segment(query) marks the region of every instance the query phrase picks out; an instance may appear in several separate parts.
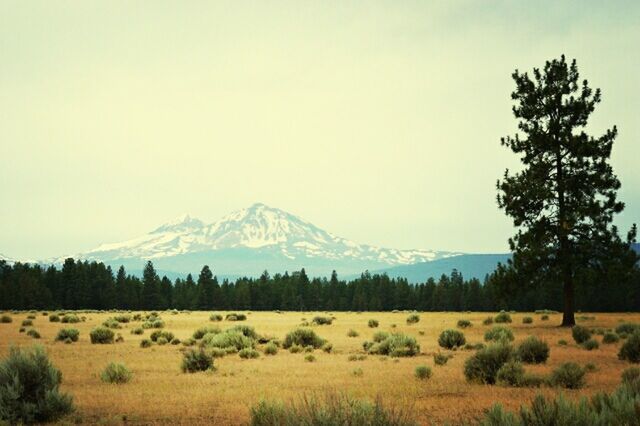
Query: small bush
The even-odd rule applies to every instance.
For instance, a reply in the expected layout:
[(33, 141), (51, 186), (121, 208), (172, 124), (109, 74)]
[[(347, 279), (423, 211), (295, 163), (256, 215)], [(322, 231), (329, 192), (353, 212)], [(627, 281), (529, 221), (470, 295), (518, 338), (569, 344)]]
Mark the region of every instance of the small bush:
[(59, 386), (62, 380), (62, 373), (51, 364), (44, 349), (40, 345), (30, 349), (11, 348), (7, 358), (0, 360), (0, 423), (13, 424), (53, 422), (73, 411), (72, 397), (59, 392)]
[(66, 328), (58, 331), (57, 335), (55, 339), (57, 341), (66, 341), (64, 340), (69, 339), (73, 342), (77, 342), (79, 338), (79, 331), (76, 329)]
[(506, 312), (502, 311), (495, 316), (494, 321), (497, 323), (511, 323), (512, 321), (510, 314)]
[(174, 339), (175, 336), (172, 332), (164, 330), (155, 330), (157, 331), (153, 331), (150, 335), (150, 339), (154, 342), (158, 342), (159, 339), (164, 339), (166, 343)]
[(333, 320), (331, 317), (323, 316), (317, 316), (313, 318), (312, 323), (318, 325), (331, 325)]
[(315, 348), (320, 348), (327, 342), (317, 335), (313, 330), (306, 328), (297, 328), (292, 331), (286, 335), (283, 344), (284, 349), (290, 348), (293, 344), (306, 347), (307, 346), (311, 346)]
[(545, 321), (549, 320), (549, 315), (545, 314), (544, 314), (539, 318), (543, 321)]
[(167, 344), (168, 343), (168, 339), (165, 339), (167, 338), (160, 336), (162, 337), (158, 337), (155, 342), (159, 345), (162, 346)]
[(112, 329), (118, 329), (122, 328), (119, 322), (112, 318), (109, 318), (102, 323), (103, 326)]
[(278, 351), (278, 348), (276, 344), (272, 342), (270, 342), (265, 346), (264, 351), (264, 353), (267, 355), (276, 355)]
[(28, 327), (33, 325), (33, 320), (29, 319), (26, 319), (22, 321), (21, 325), (24, 327)]
[(383, 331), (378, 331), (373, 334), (373, 341), (377, 343), (379, 343), (387, 339), (390, 335), (390, 333)]
[(420, 316), (416, 314), (412, 314), (407, 317), (406, 322), (409, 325), (417, 323), (420, 321)]
[(218, 314), (211, 314), (209, 318), (210, 321), (217, 322), (222, 321), (223, 318), (222, 315)]
[(448, 329), (443, 331), (438, 338), (438, 342), (441, 347), (448, 349), (454, 349), (464, 345), (467, 342), (463, 333), (457, 330), (452, 329)]
[(597, 371), (597, 366), (593, 363), (590, 362), (586, 364), (585, 363), (584, 370), (587, 372), (592, 372)]
[(493, 317), (488, 317), (483, 320), (483, 325), (492, 325), (494, 322)]
[(305, 361), (308, 362), (314, 362), (316, 361), (316, 357), (312, 354), (307, 354), (304, 358)]
[(31, 337), (35, 339), (40, 339), (41, 337), (41, 336), (38, 331), (37, 331), (34, 329), (29, 329), (26, 334)]
[(0, 318), (0, 323), (11, 323), (13, 320), (11, 316), (7, 315), (2, 315)]
[(136, 327), (131, 330), (131, 334), (137, 335), (141, 335), (144, 334), (144, 329), (141, 327)]
[(183, 354), (183, 358), (181, 366), (181, 370), (186, 373), (192, 373), (214, 369), (214, 360), (212, 356), (202, 349), (198, 350), (188, 350)]
[(415, 377), (422, 380), (429, 379), (432, 375), (432, 371), (429, 367), (424, 365), (420, 365), (415, 368)]
[(61, 318), (61, 322), (64, 323), (78, 323), (81, 321), (79, 317), (77, 315), (73, 314), (66, 314)]
[(533, 322), (533, 318), (529, 316), (524, 316), (522, 320), (523, 324), (532, 324)]
[(388, 355), (392, 357), (403, 357), (414, 356), (418, 354), (420, 350), (420, 347), (417, 342), (413, 337), (398, 333), (394, 333), (385, 338), (385, 339), (378, 343), (373, 343), (369, 345), (365, 344), (365, 350), (371, 354)]
[(148, 348), (152, 346), (152, 341), (149, 339), (142, 339), (140, 342), (140, 347), (143, 348)]
[(585, 327), (578, 325), (577, 325), (572, 328), (572, 336), (574, 340), (577, 344), (581, 344), (585, 342), (591, 338), (591, 331)]
[(565, 339), (561, 339), (559, 340), (558, 341), (558, 345), (564, 346), (568, 345), (568, 343)]
[(247, 319), (247, 316), (244, 314), (230, 313), (225, 316), (225, 319), (228, 321), (243, 321)]
[(373, 328), (377, 328), (379, 326), (379, 322), (378, 321), (374, 319), (370, 319), (368, 322), (368, 327)]
[(132, 379), (132, 374), (130, 370), (123, 364), (111, 362), (107, 366), (102, 372), (100, 376), (102, 381), (106, 383), (115, 384), (123, 384), (128, 382)]
[(93, 329), (90, 333), (90, 340), (92, 344), (109, 344), (114, 342), (114, 333), (111, 329), (103, 327), (98, 327)]
[(333, 349), (333, 345), (331, 343), (327, 342), (322, 346), (322, 350), (326, 353), (331, 353)]
[(616, 327), (615, 332), (620, 335), (620, 334), (624, 334), (628, 335), (632, 334), (637, 331), (640, 331), (640, 324), (634, 323), (623, 323)]
[(131, 316), (129, 315), (118, 315), (113, 317), (114, 320), (120, 323), (129, 323), (131, 320)]
[(238, 354), (239, 354), (240, 358), (247, 359), (251, 359), (258, 358), (260, 353), (256, 350), (251, 348), (245, 348), (241, 350), (240, 350)]
[(366, 355), (358, 354), (352, 354), (348, 356), (347, 360), (350, 361), (362, 361), (366, 359), (367, 359), (367, 357)]
[(482, 343), (473, 344), (469, 343), (467, 343), (464, 347), (465, 350), (478, 350), (482, 349), (486, 347), (486, 345)]
[(436, 365), (440, 365), (438, 366), (444, 365), (448, 362), (449, 358), (449, 356), (439, 353), (437, 353), (433, 355), (434, 363)]
[(52, 322), (60, 322), (60, 318), (59, 315), (55, 314), (51, 314), (49, 317), (49, 321)]
[(363, 376), (363, 372), (362, 368), (359, 368), (359, 367), (352, 370), (352, 375), (356, 377), (360, 377)]
[(507, 362), (501, 366), (497, 373), (496, 378), (497, 383), (508, 386), (512, 386), (516, 387), (521, 386), (524, 380), (525, 371), (521, 363), (517, 361), (512, 360)]
[(144, 329), (160, 329), (165, 327), (165, 323), (161, 320), (156, 318), (157, 319), (149, 320), (145, 321), (142, 325), (143, 330)]
[(640, 368), (636, 367), (631, 367), (624, 370), (621, 375), (622, 381), (624, 383), (626, 383), (630, 384), (633, 382), (640, 381)]
[(627, 339), (622, 346), (617, 357), (621, 360), (626, 360), (633, 363), (640, 363), (640, 331), (637, 331), (632, 334)]
[(602, 343), (607, 344), (612, 344), (616, 343), (620, 340), (618, 335), (616, 333), (612, 332), (606, 332), (603, 336)]
[(577, 364), (573, 362), (567, 362), (562, 364), (554, 370), (551, 375), (550, 382), (553, 386), (561, 387), (569, 389), (578, 389), (583, 387), (585, 383), (585, 370)]
[(302, 351), (303, 350), (302, 346), (296, 344), (292, 344), (289, 348), (289, 352), (292, 353), (298, 353)]
[(519, 360), (525, 363), (534, 364), (538, 364), (545, 363), (549, 356), (550, 349), (547, 343), (534, 336), (530, 336), (522, 342), (521, 342), (516, 351), (516, 354)]
[(594, 350), (599, 348), (599, 344), (598, 341), (592, 338), (582, 343), (581, 346), (585, 349), (591, 351), (589, 350)]
[(242, 334), (246, 337), (250, 338), (254, 340), (258, 340), (259, 338), (258, 334), (252, 326), (244, 325), (237, 325), (225, 331), (228, 332), (238, 332)]
[(497, 374), (501, 367), (513, 357), (513, 351), (511, 346), (504, 343), (491, 344), (485, 348), (478, 351), (472, 356), (467, 359), (464, 366), (464, 373), (467, 380), (471, 382), (475, 382), (487, 384), (493, 384), (496, 382)]
[(467, 328), (472, 326), (472, 324), (469, 320), (463, 319), (457, 321), (457, 327), (462, 328)]
[(195, 340), (199, 340), (203, 338), (205, 335), (210, 333), (212, 334), (216, 334), (221, 333), (221, 329), (218, 327), (203, 327), (198, 329), (194, 332), (192, 336)]
[(488, 342), (490, 341), (499, 342), (501, 341), (510, 342), (514, 340), (514, 336), (512, 331), (508, 328), (501, 326), (494, 326), (484, 334), (484, 340)]
[(235, 330), (226, 330), (225, 332), (212, 334), (210, 333), (206, 334), (202, 339), (201, 344), (203, 347), (212, 348), (216, 347), (222, 349), (233, 349), (237, 351), (248, 348), (253, 349), (255, 345), (255, 340), (246, 336), (240, 332)]
[(181, 340), (177, 338), (175, 338), (170, 341), (171, 346), (172, 345), (179, 345), (181, 342)]
[(358, 337), (359, 335), (359, 334), (356, 330), (350, 329), (349, 329), (347, 333), (347, 336), (350, 337)]

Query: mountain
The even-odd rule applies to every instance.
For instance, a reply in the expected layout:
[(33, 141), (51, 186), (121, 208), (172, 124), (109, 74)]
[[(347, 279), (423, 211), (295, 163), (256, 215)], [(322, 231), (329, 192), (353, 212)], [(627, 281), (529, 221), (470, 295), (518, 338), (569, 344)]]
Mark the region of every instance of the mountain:
[[(196, 273), (207, 263), (219, 276), (257, 275), (266, 269), (272, 272), (293, 271), (304, 267), (310, 275), (329, 275), (333, 269), (344, 275), (356, 274), (366, 270), (376, 270), (401, 265), (408, 265), (420, 262), (429, 262), (460, 254), (458, 253), (428, 250), (403, 250), (383, 248), (361, 244), (331, 234), (296, 216), (275, 208), (259, 203), (232, 213), (216, 222), (209, 224), (186, 215), (164, 224), (144, 235), (124, 242), (104, 244), (88, 252), (65, 257), (101, 261), (116, 267), (122, 264), (130, 271), (139, 271), (147, 260), (152, 260), (157, 269), (179, 274)], [(52, 263), (62, 263), (64, 258), (54, 259)]]
[(15, 261), (15, 260), (6, 256), (1, 253), (0, 254), (0, 261), (4, 261), (8, 264), (11, 265), (16, 262)]

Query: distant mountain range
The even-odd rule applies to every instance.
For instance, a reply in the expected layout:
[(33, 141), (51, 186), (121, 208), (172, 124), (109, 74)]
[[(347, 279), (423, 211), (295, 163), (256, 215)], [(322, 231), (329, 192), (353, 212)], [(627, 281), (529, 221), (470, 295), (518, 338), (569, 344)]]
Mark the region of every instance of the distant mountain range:
[[(475, 277), (481, 279), (494, 270), (499, 262), (504, 263), (510, 258), (510, 254), (471, 254), (421, 249), (403, 250), (377, 247), (358, 243), (331, 234), (296, 216), (276, 208), (259, 203), (232, 213), (211, 225), (186, 215), (166, 223), (146, 234), (123, 242), (104, 244), (90, 251), (36, 262), (44, 264), (62, 264), (66, 258), (101, 261), (115, 269), (123, 264), (129, 273), (139, 274), (147, 260), (152, 260), (159, 273), (173, 278), (191, 273), (196, 275), (205, 263), (220, 277), (257, 276), (266, 270), (272, 273), (305, 269), (310, 276), (329, 276), (334, 269), (343, 277), (354, 277), (367, 270), (373, 273), (386, 273), (393, 277), (406, 277), (411, 283), (422, 282), (431, 277), (437, 278), (456, 269), (466, 278)], [(12, 264), (16, 260), (0, 254), (0, 259)], [(634, 249), (640, 253), (640, 244), (635, 244)]]

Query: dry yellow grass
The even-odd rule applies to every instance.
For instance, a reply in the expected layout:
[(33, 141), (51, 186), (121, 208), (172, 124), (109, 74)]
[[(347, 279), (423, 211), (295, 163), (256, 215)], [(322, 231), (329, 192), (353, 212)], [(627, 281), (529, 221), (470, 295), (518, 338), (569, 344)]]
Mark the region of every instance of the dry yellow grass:
[[(464, 318), (472, 321), (473, 327), (464, 330), (468, 343), (482, 342), (487, 327), (481, 324), (487, 313), (421, 313), (421, 322), (411, 325), (405, 323), (407, 313), (356, 313), (334, 312), (336, 319), (332, 325), (315, 327), (318, 334), (333, 343), (334, 353), (316, 352), (316, 363), (304, 362), (304, 355), (281, 350), (275, 355), (246, 361), (235, 355), (216, 360), (216, 372), (184, 374), (180, 370), (182, 346), (165, 345), (142, 349), (138, 343), (151, 333), (149, 329), (140, 337), (129, 332), (140, 323), (123, 324), (124, 343), (91, 345), (88, 332), (114, 314), (110, 313), (83, 313), (87, 321), (76, 324), (53, 323), (37, 312), (34, 327), (43, 335), (39, 341), (17, 331), (28, 313), (13, 314), (13, 323), (0, 324), (0, 356), (5, 357), (11, 345), (27, 346), (37, 342), (46, 347), (54, 364), (63, 372), (63, 390), (73, 395), (77, 409), (76, 418), (86, 423), (119, 424), (125, 422), (136, 424), (245, 424), (249, 418), (249, 407), (262, 398), (288, 400), (296, 399), (306, 392), (322, 393), (335, 390), (359, 397), (374, 398), (380, 395), (385, 402), (411, 405), (421, 424), (469, 421), (481, 415), (483, 411), (497, 401), (512, 409), (529, 402), (536, 392), (555, 394), (557, 390), (548, 388), (534, 389), (467, 384), (463, 374), (463, 362), (473, 352), (458, 350), (445, 366), (434, 366), (432, 355), (440, 350), (437, 343), (438, 333), (447, 328), (455, 328), (457, 320)], [(547, 373), (562, 362), (594, 363), (598, 370), (587, 375), (587, 386), (579, 391), (563, 391), (570, 396), (589, 395), (597, 391), (614, 389), (620, 383), (620, 373), (629, 365), (616, 358), (620, 344), (601, 345), (599, 350), (587, 351), (574, 345), (569, 329), (559, 328), (560, 314), (551, 314), (549, 321), (540, 321), (540, 315), (518, 313), (512, 315), (516, 343), (529, 335), (535, 335), (547, 341), (551, 348), (550, 358), (545, 365), (526, 367), (531, 371)], [(377, 330), (398, 331), (415, 336), (421, 345), (421, 354), (417, 357), (396, 359), (372, 356), (363, 361), (348, 361), (349, 354), (362, 353), (362, 343)], [(243, 323), (254, 326), (259, 333), (282, 338), (305, 318), (311, 320), (318, 312), (251, 312)], [(210, 312), (179, 313), (160, 312), (167, 329), (181, 339), (188, 339), (198, 327), (214, 324), (209, 321)], [(132, 382), (122, 385), (111, 385), (101, 382), (99, 372), (111, 361), (124, 363), (135, 373)], [(640, 314), (588, 314), (596, 319), (579, 322), (589, 327), (615, 328), (622, 320), (640, 322)], [(54, 341), (57, 331), (67, 326), (80, 329), (80, 340), (72, 345)], [(426, 381), (414, 379), (414, 368), (421, 364), (431, 365), (434, 375)], [(373, 330), (366, 325), (369, 319), (379, 319), (380, 327)], [(534, 324), (521, 324), (524, 315), (534, 316)], [(359, 337), (347, 337), (348, 329), (357, 330)], [(217, 324), (224, 328), (239, 324), (224, 321)], [(351, 372), (360, 367), (364, 374), (357, 378)], [(568, 340), (569, 346), (557, 345), (559, 339)]]

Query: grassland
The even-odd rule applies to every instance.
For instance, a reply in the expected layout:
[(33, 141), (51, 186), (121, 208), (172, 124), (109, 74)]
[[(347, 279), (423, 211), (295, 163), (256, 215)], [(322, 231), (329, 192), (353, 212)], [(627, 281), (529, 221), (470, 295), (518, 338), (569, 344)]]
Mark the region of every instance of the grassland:
[[(90, 343), (89, 332), (115, 313), (77, 313), (86, 320), (76, 324), (54, 323), (37, 311), (33, 326), (42, 335), (39, 340), (19, 332), (20, 325), (29, 313), (12, 313), (13, 322), (0, 324), (0, 356), (6, 356), (11, 345), (26, 346), (39, 343), (45, 346), (53, 362), (63, 373), (62, 390), (73, 394), (77, 412), (64, 421), (109, 424), (131, 423), (136, 424), (245, 424), (249, 419), (249, 407), (262, 399), (295, 400), (304, 394), (338, 391), (369, 399), (380, 397), (386, 402), (410, 407), (422, 424), (472, 421), (497, 401), (511, 410), (529, 402), (537, 392), (549, 395), (559, 393), (557, 389), (546, 387), (536, 389), (468, 384), (463, 373), (464, 360), (474, 352), (465, 350), (445, 351), (438, 347), (438, 336), (442, 330), (455, 327), (459, 319), (468, 319), (473, 325), (463, 330), (468, 343), (482, 343), (484, 333), (489, 327), (482, 324), (488, 313), (421, 313), (419, 323), (406, 324), (407, 312), (330, 313), (336, 318), (331, 325), (313, 326), (315, 331), (333, 344), (333, 353), (315, 350), (316, 362), (305, 362), (305, 353), (292, 354), (282, 349), (274, 356), (261, 355), (258, 359), (241, 359), (237, 354), (216, 359), (216, 371), (192, 374), (181, 373), (180, 366), (184, 345), (169, 345), (141, 348), (139, 343), (153, 331), (146, 329), (143, 335), (132, 335), (129, 330), (139, 326), (139, 322), (124, 323), (120, 331), (125, 342), (101, 345)], [(614, 389), (620, 382), (620, 373), (631, 364), (617, 359), (620, 344), (601, 344), (599, 349), (588, 351), (573, 343), (570, 329), (558, 327), (561, 315), (552, 313), (546, 322), (537, 314), (515, 313), (509, 327), (514, 331), (516, 344), (531, 334), (545, 340), (551, 348), (550, 359), (543, 365), (526, 366), (528, 371), (546, 374), (563, 362), (592, 363), (598, 368), (587, 375), (587, 386), (579, 390), (562, 390), (571, 398)], [(350, 361), (348, 355), (363, 354), (362, 343), (378, 330), (403, 332), (416, 338), (422, 348), (418, 357), (394, 358), (369, 355), (364, 360)], [(251, 325), (261, 334), (280, 338), (304, 321), (325, 313), (303, 312), (249, 312), (242, 324)], [(209, 319), (211, 312), (159, 312), (168, 330), (181, 340), (188, 339), (197, 328), (213, 324)], [(640, 322), (640, 314), (598, 314), (578, 314), (579, 324), (592, 328), (614, 328), (622, 322)], [(101, 370), (111, 361), (124, 363), (133, 373), (133, 378), (128, 384), (112, 385), (103, 383), (100, 378)], [(80, 341), (70, 344), (54, 341), (57, 331), (67, 327), (80, 329)], [(428, 380), (418, 380), (413, 376), (417, 365), (431, 366), (434, 375)], [(443, 366), (434, 366), (433, 353), (448, 352), (454, 356)], [(223, 321), (215, 324), (224, 329), (240, 323)], [(380, 324), (378, 328), (368, 328), (369, 319), (377, 319)], [(533, 316), (533, 324), (522, 324), (525, 316)], [(348, 337), (349, 330), (355, 330), (360, 336)], [(362, 375), (354, 374), (355, 369), (362, 369)], [(569, 345), (557, 344), (563, 338)]]

